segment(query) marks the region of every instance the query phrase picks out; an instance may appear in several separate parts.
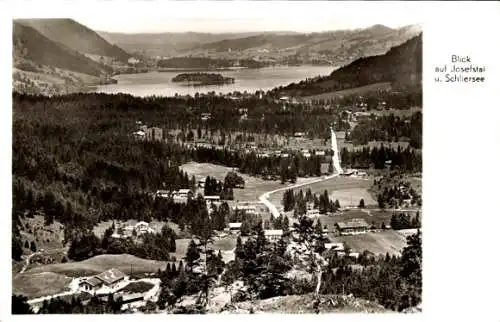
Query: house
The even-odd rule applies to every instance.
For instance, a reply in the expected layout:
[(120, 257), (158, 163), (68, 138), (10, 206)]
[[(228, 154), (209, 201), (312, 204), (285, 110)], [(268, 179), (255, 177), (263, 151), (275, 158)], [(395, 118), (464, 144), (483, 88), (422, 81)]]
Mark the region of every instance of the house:
[(220, 201), (220, 196), (214, 195), (212, 196), (204, 196), (204, 200), (208, 202)]
[(229, 223), (228, 226), (230, 232), (233, 233), (239, 233), (242, 225), (242, 223)]
[(151, 228), (150, 228), (148, 223), (143, 221), (139, 221), (134, 227), (134, 229), (137, 235), (140, 235), (146, 233), (152, 233), (155, 231)]
[(325, 243), (324, 245), (327, 250), (331, 250), (329, 249), (336, 251), (344, 251), (345, 247), (344, 248), (344, 243)]
[(350, 221), (344, 222), (337, 222), (336, 224), (336, 228), (340, 234), (341, 235), (351, 235), (365, 233), (370, 227), (370, 225), (363, 219), (361, 219), (357, 218), (359, 219), (354, 219)]
[(244, 203), (242, 204), (236, 204), (233, 208), (233, 210), (237, 211), (241, 211), (245, 213), (246, 214), (255, 214), (257, 209), (258, 208), (254, 205), (248, 203)]
[(164, 198), (168, 198), (170, 195), (170, 191), (166, 190), (157, 190), (156, 195), (155, 193), (156, 197)]
[(79, 287), (84, 291), (89, 292), (93, 292), (100, 288), (103, 284), (103, 281), (95, 277), (90, 277), (92, 278), (85, 279), (79, 283)]
[(141, 140), (145, 138), (146, 133), (144, 131), (140, 130), (137, 130), (139, 131), (133, 132), (133, 134), (131, 134), (135, 137), (134, 138), (138, 139), (142, 139)]
[(174, 203), (180, 204), (184, 204), (187, 203), (188, 199), (188, 197), (186, 196), (178, 195), (174, 195), (173, 198)]
[(323, 150), (316, 150), (315, 153), (316, 156), (325, 156), (325, 151)]
[(295, 138), (302, 138), (306, 136), (306, 133), (304, 132), (295, 132), (294, 135)]
[(120, 288), (126, 284), (123, 282), (128, 282), (128, 276), (116, 268), (113, 268), (109, 270), (92, 277), (84, 279), (79, 283), (79, 288), (83, 291), (94, 294), (98, 293), (103, 294), (107, 294), (112, 293)]
[(264, 234), (265, 236), (269, 241), (274, 242), (280, 240), (283, 235), (283, 231), (282, 229), (279, 229), (275, 230), (264, 230)]
[(183, 196), (188, 196), (188, 194), (192, 191), (189, 189), (179, 189), (177, 192), (178, 195)]
[(319, 209), (309, 209), (306, 211), (306, 215), (309, 217), (316, 217), (320, 215)]

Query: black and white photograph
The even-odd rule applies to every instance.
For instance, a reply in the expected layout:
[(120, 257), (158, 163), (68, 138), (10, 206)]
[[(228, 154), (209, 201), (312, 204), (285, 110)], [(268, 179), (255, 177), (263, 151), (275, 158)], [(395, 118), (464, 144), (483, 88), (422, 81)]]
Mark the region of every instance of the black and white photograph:
[(191, 314), (220, 313), (417, 313), (422, 311), (422, 26), (410, 18), (385, 21), (374, 15), (370, 21), (359, 21), (354, 11), (344, 10), (346, 24), (333, 16), (323, 21), (311, 16), (294, 25), (293, 20), (275, 25), (270, 14), (240, 22), (236, 19), (182, 16), (173, 22), (139, 15), (131, 25), (128, 20), (88, 16), (65, 18), (21, 18), (12, 20), (12, 132), (12, 314), (93, 314), (144, 313)]
[[(12, 199), (9, 225), (11, 256), (4, 279), (9, 285), (11, 315), (96, 314), (335, 314), (351, 313), (420, 315), (425, 312), (423, 290), (424, 219), (423, 181), (427, 182), (427, 169), (423, 175), (423, 75), (425, 38), (424, 7), (407, 8), (395, 2), (289, 2), (285, 1), (157, 3), (153, 1), (133, 1), (125, 16), (116, 0), (82, 9), (70, 5), (11, 17), (12, 60), (11, 87), (12, 109), (10, 170)], [(437, 76), (431, 81), (450, 88), (449, 79), (466, 82), (446, 66), (430, 70), (443, 75), (442, 82)], [(459, 65), (467, 60), (477, 74), (490, 70), (466, 52), (453, 52)]]

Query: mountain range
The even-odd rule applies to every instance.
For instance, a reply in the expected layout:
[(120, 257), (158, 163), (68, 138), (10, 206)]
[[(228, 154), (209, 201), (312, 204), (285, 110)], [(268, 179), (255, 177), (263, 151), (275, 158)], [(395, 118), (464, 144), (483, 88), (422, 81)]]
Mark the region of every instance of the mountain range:
[(216, 34), (187, 32), (183, 33), (135, 34), (124, 34), (95, 31), (71, 19), (21, 19), (13, 21), (13, 84), (14, 90), (31, 93), (62, 93), (78, 91), (85, 87), (109, 81), (109, 76), (122, 72), (138, 72), (127, 63), (131, 57), (142, 59), (148, 69), (158, 68), (158, 62), (155, 56), (215, 58), (221, 60), (242, 60), (246, 59), (271, 64), (322, 64), (340, 66), (363, 57), (381, 54), (420, 33), (420, 27), (415, 25), (394, 29), (381, 25), (376, 25), (366, 29), (344, 30), (306, 34), (288, 31), (270, 32), (224, 33)]
[(375, 25), (368, 28), (349, 30), (342, 30), (312, 33), (279, 32), (228, 33), (224, 34), (192, 33), (127, 34), (117, 33), (97, 32), (104, 38), (110, 42), (124, 48), (130, 52), (139, 53), (143, 55), (167, 57), (178, 56), (200, 56), (214, 58), (227, 58), (271, 60), (276, 60), (287, 57), (302, 57), (302, 61), (310, 62), (319, 59), (335, 65), (348, 62), (361, 57), (385, 53), (388, 49), (401, 43), (417, 35), (421, 30), (420, 25), (411, 25), (395, 29), (380, 25)]

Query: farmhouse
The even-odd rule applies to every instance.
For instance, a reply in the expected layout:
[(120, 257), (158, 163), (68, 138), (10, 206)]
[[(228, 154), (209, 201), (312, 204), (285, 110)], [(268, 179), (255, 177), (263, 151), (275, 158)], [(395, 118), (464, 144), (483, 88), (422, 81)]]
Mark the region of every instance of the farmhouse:
[(157, 190), (156, 195), (157, 197), (164, 198), (168, 198), (170, 194), (170, 191), (166, 190)]
[(310, 217), (316, 217), (320, 215), (319, 209), (308, 209), (306, 213), (307, 216)]
[(278, 229), (276, 230), (264, 230), (264, 234), (267, 239), (272, 242), (278, 241), (283, 235), (283, 231), (282, 229)]
[(123, 283), (128, 282), (128, 276), (116, 268), (113, 268), (109, 270), (95, 276), (85, 279), (79, 283), (80, 290), (90, 293), (97, 294), (95, 293), (106, 294), (112, 293), (120, 288), (126, 284)]
[(365, 233), (370, 227), (367, 222), (363, 219), (353, 219), (353, 220), (346, 222), (338, 222), (336, 223), (336, 227), (338, 231), (341, 235), (349, 235)]
[(242, 223), (229, 223), (228, 226), (230, 232), (233, 233), (239, 233), (242, 225)]

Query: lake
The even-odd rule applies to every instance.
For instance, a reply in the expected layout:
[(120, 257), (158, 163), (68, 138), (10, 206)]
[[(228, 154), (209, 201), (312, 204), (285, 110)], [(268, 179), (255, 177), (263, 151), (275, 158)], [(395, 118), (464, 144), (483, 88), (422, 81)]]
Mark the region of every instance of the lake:
[(270, 67), (258, 69), (243, 69), (223, 71), (206, 71), (210, 73), (218, 73), (224, 76), (236, 78), (234, 84), (220, 85), (195, 86), (190, 86), (186, 84), (171, 82), (172, 78), (181, 73), (176, 71), (160, 72), (151, 72), (139, 74), (128, 74), (118, 75), (113, 78), (118, 79), (118, 84), (113, 84), (97, 86), (93, 91), (112, 94), (119, 93), (125, 93), (142, 97), (155, 95), (158, 96), (174, 96), (176, 93), (180, 95), (193, 95), (196, 93), (207, 93), (212, 91), (225, 94), (236, 91), (253, 93), (258, 90), (262, 90), (266, 91), (276, 87), (283, 86), (306, 79), (330, 74), (337, 67), (329, 66), (282, 66), (280, 67)]

